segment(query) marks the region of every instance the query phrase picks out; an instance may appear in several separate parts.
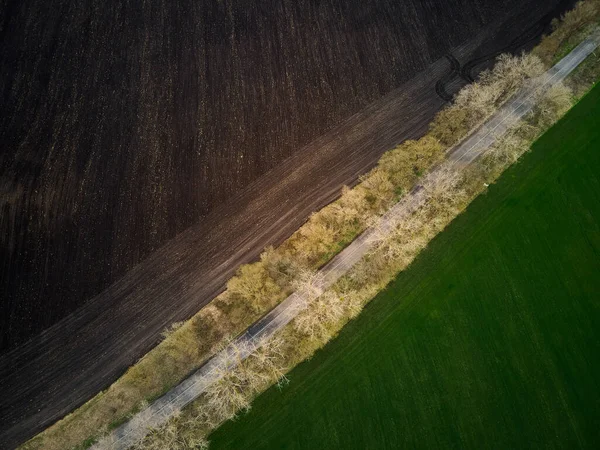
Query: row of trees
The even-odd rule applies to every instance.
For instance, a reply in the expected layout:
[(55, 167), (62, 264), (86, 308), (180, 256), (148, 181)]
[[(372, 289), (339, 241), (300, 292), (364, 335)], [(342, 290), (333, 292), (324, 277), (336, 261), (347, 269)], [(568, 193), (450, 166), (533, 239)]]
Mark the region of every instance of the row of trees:
[(532, 52), (534, 54), (542, 59), (546, 64), (550, 65), (562, 56), (561, 48), (569, 48), (575, 43), (581, 40), (579, 35), (588, 31), (590, 27), (595, 27), (600, 19), (600, 0), (587, 0), (578, 2), (572, 10), (568, 12), (560, 19), (555, 19), (552, 24), (553, 32), (543, 37), (541, 41)]
[[(260, 343), (261, 348), (238, 365), (224, 366), (222, 379), (211, 386), (195, 407), (196, 413), (188, 413), (189, 418), (177, 425), (181, 436), (205, 436), (210, 430), (244, 410), (249, 410), (252, 397), (275, 382), (284, 380), (285, 370), (311, 355), (314, 350), (329, 341), (347, 321), (356, 316), (368, 300), (400, 271), (405, 269), (434, 236), (452, 221), (466, 206), (475, 197), (507, 167), (528, 149), (531, 142), (553, 121), (562, 115), (572, 103), (570, 91), (563, 86), (556, 86), (546, 93), (530, 116), (489, 151), (486, 156), (467, 171), (448, 170), (433, 183), (425, 185), (426, 201), (410, 215), (397, 220), (386, 222), (380, 233), (375, 233), (377, 244), (369, 254), (331, 289), (322, 292), (322, 281), (316, 271), (300, 269), (292, 284), (294, 289), (302, 292), (305, 301), (298, 315), (283, 332)], [(144, 448), (159, 448), (157, 442), (165, 445), (165, 438), (174, 434), (158, 432), (146, 439)], [(377, 229), (377, 219), (373, 219), (369, 225)], [(178, 423), (176, 418), (170, 425)]]
[[(375, 221), (380, 214), (415, 185), (420, 176), (443, 157), (445, 149), (462, 139), (495, 108), (527, 77), (538, 75), (542, 67), (539, 60), (550, 64), (560, 51), (580, 39), (581, 33), (600, 18), (600, 0), (585, 0), (555, 25), (555, 31), (532, 52), (534, 56), (502, 57), (496, 67), (458, 95), (455, 102), (436, 117), (428, 134), (417, 141), (409, 141), (386, 153), (373, 171), (363, 177), (357, 187), (343, 189), (338, 200), (312, 216), (303, 227), (277, 249), (267, 248), (257, 263), (241, 267), (237, 275), (227, 284), (229, 289), (182, 326), (169, 330), (166, 339), (107, 390), (27, 444), (25, 448), (63, 449), (73, 447), (116, 420), (126, 417), (130, 411), (142, 409), (144, 399), (155, 395), (178, 382), (228, 341), (228, 337), (239, 333), (306, 280), (306, 273), (311, 273), (354, 237)], [(430, 193), (430, 201), (407, 220), (398, 224), (394, 233), (381, 241), (381, 245), (330, 291), (314, 300), (282, 334), (285, 338), (281, 348), (285, 361), (281, 367), (289, 367), (308, 356), (332, 336), (345, 321), (359, 313), (363, 305), (402, 268), (406, 267), (431, 238), (475, 195), (527, 149), (531, 140), (558, 117), (570, 104), (570, 92), (563, 87), (555, 87), (543, 100), (530, 120), (504, 138), (502, 148), (491, 151), (463, 180), (444, 192)], [(153, 439), (161, 438), (165, 448), (202, 448), (204, 434), (216, 423), (198, 412), (213, 410), (208, 397), (203, 397), (198, 403), (159, 431), (153, 433)], [(599, 74), (599, 64), (592, 67), (592, 75), (584, 80), (583, 89)], [(197, 430), (178, 434), (190, 440), (176, 439), (174, 429)], [(226, 391), (232, 386), (225, 381), (217, 388)], [(212, 400), (223, 397), (216, 392)], [(237, 404), (243, 408), (248, 400)], [(144, 441), (149, 447), (155, 441)], [(222, 418), (228, 414), (215, 414)]]
[[(224, 353), (227, 357), (223, 359), (215, 375), (216, 381), (208, 385), (205, 391), (195, 403), (182, 414), (174, 414), (171, 420), (162, 426), (153, 429), (152, 417), (143, 413), (134, 426), (140, 429), (140, 437), (135, 447), (137, 449), (163, 450), (204, 449), (208, 447), (206, 435), (224, 421), (234, 418), (239, 412), (249, 410), (252, 398), (273, 384), (284, 385), (287, 381), (285, 374), (287, 369), (283, 341), (280, 336), (268, 336), (254, 342), (246, 341), (241, 342), (233, 341), (228, 344)], [(102, 450), (112, 448), (108, 446)]]
[(426, 201), (411, 215), (397, 222), (392, 230), (379, 237), (378, 244), (366, 258), (354, 267), (350, 273), (333, 288), (337, 295), (345, 295), (358, 292), (360, 297), (367, 301), (371, 298), (374, 289), (381, 289), (400, 271), (407, 267), (434, 236), (446, 227), (465, 207), (509, 166), (518, 160), (530, 147), (532, 142), (562, 116), (573, 105), (573, 94), (569, 88), (561, 84), (557, 84), (543, 95), (532, 112), (516, 127), (511, 130), (480, 159), (465, 171), (454, 173), (450, 172), (441, 182), (433, 184), (427, 191)]
[[(571, 91), (562, 85), (557, 85), (544, 95), (531, 115), (490, 150), (485, 157), (467, 171), (447, 170), (433, 183), (425, 185), (426, 201), (411, 214), (398, 220), (386, 221), (386, 226), (378, 227), (379, 218), (370, 219), (368, 226), (381, 232), (374, 234), (377, 244), (369, 254), (331, 289), (323, 292), (321, 278), (315, 270), (298, 269), (292, 283), (293, 290), (302, 292), (305, 301), (296, 317), (283, 332), (260, 343), (261, 349), (254, 352), (246, 360), (223, 367), (222, 379), (211, 386), (196, 407), (196, 412), (178, 426), (180, 436), (203, 436), (224, 421), (234, 417), (239, 411), (248, 410), (252, 398), (271, 384), (285, 380), (285, 370), (307, 357), (332, 338), (346, 322), (357, 315), (368, 300), (400, 271), (405, 269), (434, 236), (450, 223), (466, 206), (477, 195), (505, 169), (527, 150), (534, 139), (569, 108), (572, 103)], [(157, 442), (165, 445), (165, 438), (174, 434), (158, 432), (146, 439), (144, 448), (159, 448)], [(274, 258), (272, 253), (268, 259)]]
[(295, 283), (303, 272), (315, 270), (340, 250), (404, 194), (415, 185), (420, 176), (443, 158), (445, 149), (462, 139), (472, 128), (480, 123), (527, 79), (541, 74), (545, 69), (539, 58), (527, 55), (515, 56), (502, 55), (493, 70), (483, 73), (479, 81), (461, 90), (454, 103), (439, 114), (431, 126), (431, 132), (419, 140), (406, 142), (383, 155), (376, 168), (361, 178), (360, 183), (352, 189), (345, 187), (339, 199), (311, 216), (299, 230), (277, 249), (270, 248), (265, 251), (258, 262), (242, 266), (228, 284), (225, 303), (228, 307), (227, 313), (231, 314), (232, 309), (248, 310), (257, 314), (267, 311), (293, 291)]
[[(381, 233), (375, 233), (377, 244), (368, 256), (330, 290), (322, 292), (321, 281), (304, 256), (312, 251), (324, 252), (339, 228), (350, 222), (377, 228), (378, 216), (394, 199), (394, 192), (400, 186), (408, 188), (418, 180), (420, 167), (437, 162), (444, 147), (439, 140), (431, 136), (404, 144), (413, 151), (408, 153), (399, 148), (387, 153), (376, 168), (354, 189), (345, 189), (340, 200), (312, 217), (296, 238), (295, 245), (303, 251), (295, 252), (269, 248), (258, 263), (243, 266), (228, 286), (229, 301), (244, 303), (257, 312), (274, 303), (273, 299), (295, 290), (302, 292), (305, 300), (302, 309), (283, 334), (263, 340), (245, 359), (222, 365), (219, 380), (210, 386), (186, 418), (176, 417), (166, 425), (152, 432), (140, 442), (140, 448), (193, 448), (206, 445), (204, 438), (210, 430), (242, 411), (249, 409), (252, 398), (271, 384), (285, 380), (285, 370), (331, 339), (348, 320), (358, 314), (368, 299), (391, 280), (398, 271), (405, 269), (432, 238), (463, 210), (470, 200), (482, 190), (485, 182), (490, 182), (508, 165), (514, 162), (528, 147), (533, 137), (555, 120), (570, 106), (572, 97), (564, 86), (558, 86), (548, 92), (529, 119), (511, 133), (471, 170), (459, 173), (451, 170), (432, 184), (426, 186), (426, 202), (410, 215), (381, 228)], [(459, 108), (477, 107), (478, 121), (490, 112), (490, 104), (499, 105), (507, 92), (516, 90), (527, 76), (539, 75), (539, 58), (521, 57), (501, 57), (498, 68), (485, 74), (483, 82), (468, 88), (457, 103)], [(302, 239), (307, 248), (297, 244)], [(138, 419), (142, 428), (145, 418)]]
[(493, 69), (483, 72), (477, 81), (463, 88), (456, 97), (452, 105), (446, 108), (439, 113), (431, 125), (431, 135), (444, 145), (449, 146), (454, 145), (466, 136), (470, 131), (480, 124), (521, 86), (525, 80), (539, 76), (547, 69), (539, 57), (531, 54), (522, 54), (521, 56), (501, 55), (498, 59)]

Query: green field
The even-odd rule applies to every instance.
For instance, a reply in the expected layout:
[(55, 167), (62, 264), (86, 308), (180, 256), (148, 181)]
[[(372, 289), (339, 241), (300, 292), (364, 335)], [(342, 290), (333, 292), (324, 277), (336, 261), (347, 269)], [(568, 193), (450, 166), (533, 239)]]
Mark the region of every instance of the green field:
[(324, 349), (289, 374), (290, 384), (282, 390), (271, 389), (254, 402), (252, 412), (222, 426), (210, 437), (212, 449), (353, 449), (438, 448), (504, 449), (541, 448), (600, 448), (600, 85), (596, 88), (536, 144), (530, 152), (432, 242), (429, 248)]

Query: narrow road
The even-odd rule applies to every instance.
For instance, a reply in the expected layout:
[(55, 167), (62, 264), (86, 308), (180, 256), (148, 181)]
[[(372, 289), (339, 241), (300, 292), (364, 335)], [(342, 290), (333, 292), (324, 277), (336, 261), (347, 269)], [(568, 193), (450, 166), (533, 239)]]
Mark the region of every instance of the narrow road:
[[(76, 311), (27, 343), (0, 356), (0, 448), (13, 448), (50, 425), (107, 387), (159, 341), (162, 331), (173, 322), (188, 319), (223, 290), (226, 282), (240, 265), (254, 260), (266, 246), (279, 244), (301, 226), (312, 212), (321, 208), (336, 198), (344, 184), (352, 185), (364, 173), (375, 165), (381, 154), (404, 140), (420, 137), (444, 102), (435, 93), (435, 83), (448, 71), (448, 62), (442, 57), (413, 79), (303, 148), (230, 201), (216, 209), (199, 225), (190, 227), (129, 272), (124, 277)], [(452, 50), (453, 56), (463, 61), (504, 45), (540, 18), (528, 12), (510, 16), (506, 22), (491, 26), (462, 46)]]
[[(318, 292), (322, 292), (331, 286), (370, 251), (381, 237), (381, 233), (391, 232), (398, 221), (409, 215), (426, 201), (431, 190), (441, 188), (456, 174), (480, 157), (526, 115), (531, 111), (542, 94), (564, 79), (600, 45), (600, 29), (592, 35), (543, 75), (526, 83), (504, 106), (464, 142), (450, 150), (445, 161), (425, 177), (422, 183), (390, 209), (381, 219), (377, 228), (369, 228), (324, 267), (318, 274), (314, 287)], [(295, 292), (250, 328), (230, 345), (210, 360), (191, 376), (138, 414), (139, 419), (128, 422), (115, 430), (110, 438), (111, 448), (125, 449), (135, 444), (148, 430), (164, 424), (175, 412), (180, 410), (204, 392), (207, 386), (221, 379), (225, 368), (233, 367), (262, 345), (267, 339), (290, 322), (304, 307), (309, 300), (304, 292)], [(94, 449), (100, 450), (103, 446), (95, 444)], [(143, 423), (149, 428), (140, 428), (139, 422)]]

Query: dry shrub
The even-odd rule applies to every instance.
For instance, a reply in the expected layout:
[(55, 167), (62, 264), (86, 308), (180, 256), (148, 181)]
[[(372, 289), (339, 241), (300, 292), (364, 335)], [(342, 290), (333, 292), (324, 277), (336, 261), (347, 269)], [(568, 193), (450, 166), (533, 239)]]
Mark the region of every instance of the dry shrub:
[[(148, 402), (142, 402), (141, 407), (141, 411), (133, 416), (128, 423), (128, 435), (135, 441), (141, 441), (146, 435), (151, 428), (153, 416), (152, 410), (148, 406)], [(100, 450), (116, 450), (122, 445), (117, 437), (112, 433), (108, 432), (97, 442), (95, 449)]]
[(294, 281), (302, 269), (298, 262), (288, 254), (284, 252), (276, 250), (270, 245), (261, 255), (261, 261), (270, 278), (277, 284), (282, 291), (288, 292)]
[(600, 18), (600, 0), (586, 0), (578, 2), (574, 8), (563, 15), (560, 21), (554, 23), (553, 31), (561, 41), (563, 41), (571, 36), (575, 33), (583, 30), (592, 23), (597, 22)]
[(118, 449), (118, 440), (114, 434), (110, 433), (104, 436), (100, 439), (99, 440), (96, 445), (97, 446), (97, 450), (114, 450)]
[(539, 57), (547, 64), (553, 63), (556, 58), (561, 56), (560, 48), (566, 45), (567, 49), (579, 40), (582, 33), (586, 32), (588, 27), (596, 24), (600, 19), (600, 0), (587, 0), (578, 2), (574, 8), (563, 15), (560, 20), (554, 20), (552, 33), (543, 37), (540, 44), (531, 52)]
[(322, 255), (328, 253), (336, 241), (336, 228), (325, 219), (325, 215), (316, 213), (312, 215), (308, 222), (302, 226), (298, 232), (294, 247), (295, 253), (299, 258), (303, 266), (313, 266), (315, 262), (321, 259)]
[(443, 148), (439, 141), (431, 136), (428, 135), (416, 141), (412, 140), (405, 142), (391, 151), (385, 153), (379, 161), (378, 167), (384, 170), (388, 175), (390, 181), (396, 188), (400, 188), (404, 192), (414, 185), (417, 180), (425, 170), (429, 169), (433, 163), (439, 160), (443, 155)]
[(249, 307), (255, 312), (263, 311), (267, 307), (273, 305), (273, 298), (278, 297), (281, 293), (281, 289), (271, 277), (263, 262), (262, 261), (254, 263), (242, 265), (238, 270), (236, 275), (227, 282), (227, 291), (231, 300), (235, 302), (241, 302)]
[(598, 75), (600, 72), (600, 52), (596, 51), (589, 56), (571, 75), (567, 81), (567, 83), (573, 90), (574, 96), (578, 99), (584, 96), (589, 90), (598, 80)]
[(319, 267), (340, 250), (364, 228), (365, 218), (369, 216), (376, 200), (368, 201), (366, 187), (361, 185), (351, 190), (346, 187), (343, 188), (340, 199), (311, 215), (308, 221), (279, 248), (275, 252), (285, 254), (290, 259), (295, 261), (297, 267), (314, 269)]
[(150, 432), (149, 439), (144, 440), (132, 448), (135, 450), (207, 450), (209, 447), (209, 443), (204, 437), (200, 436), (183, 434), (178, 426), (174, 423), (170, 423)]
[(376, 212), (380, 212), (389, 205), (390, 201), (394, 198), (394, 186), (390, 180), (388, 173), (379, 167), (374, 169), (366, 175), (361, 178), (361, 184), (366, 192), (365, 198), (371, 209)]
[[(198, 350), (198, 357), (196, 361), (202, 360), (207, 356), (215, 353), (217, 347), (226, 337), (232, 334), (237, 334), (238, 330), (244, 328), (244, 324), (234, 322), (218, 308), (219, 300), (203, 309), (204, 314), (197, 314), (184, 324), (184, 333), (194, 336), (194, 342)], [(195, 367), (200, 365), (196, 363)]]
[(177, 330), (183, 326), (185, 322), (183, 321), (179, 321), (181, 322), (176, 322), (172, 324), (163, 331), (161, 335), (163, 339), (167, 339), (170, 336)]
[(553, 35), (545, 35), (542, 39), (539, 45), (533, 50), (533, 54), (537, 56), (545, 63), (549, 65), (551, 64), (561, 45), (561, 41), (557, 36)]
[(364, 186), (358, 186), (351, 190), (347, 185), (342, 188), (342, 193), (340, 199), (334, 204), (338, 204), (347, 223), (353, 223), (358, 222), (363, 225), (365, 220), (369, 213), (369, 207), (366, 198), (366, 191)]

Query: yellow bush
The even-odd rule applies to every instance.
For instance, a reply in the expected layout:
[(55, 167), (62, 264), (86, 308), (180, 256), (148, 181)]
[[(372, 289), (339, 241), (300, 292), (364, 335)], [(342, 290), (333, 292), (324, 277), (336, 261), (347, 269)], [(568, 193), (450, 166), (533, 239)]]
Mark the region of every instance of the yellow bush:
[(429, 168), (431, 164), (443, 156), (443, 147), (438, 140), (430, 136), (426, 136), (417, 141), (407, 141), (394, 149), (384, 154), (378, 163), (378, 167), (384, 170), (388, 175), (390, 182), (397, 188), (408, 189), (414, 184), (423, 171)]
[(262, 262), (242, 265), (235, 276), (227, 282), (227, 291), (231, 299), (235, 301), (239, 300), (243, 302), (256, 312), (263, 310), (266, 304), (269, 305), (274, 297), (281, 293), (281, 289), (270, 277)]

